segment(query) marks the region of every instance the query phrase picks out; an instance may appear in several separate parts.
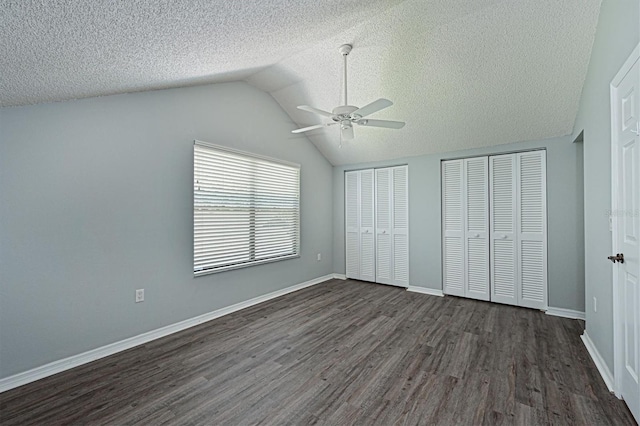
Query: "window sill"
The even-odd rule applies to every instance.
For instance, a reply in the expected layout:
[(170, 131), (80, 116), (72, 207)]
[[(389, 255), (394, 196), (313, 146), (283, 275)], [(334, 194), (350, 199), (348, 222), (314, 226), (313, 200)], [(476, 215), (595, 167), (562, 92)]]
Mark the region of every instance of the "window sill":
[(302, 257), (299, 254), (290, 255), (281, 257), (267, 259), (239, 264), (231, 265), (223, 267), (213, 269), (209, 269), (198, 271), (194, 271), (194, 278), (196, 277), (239, 269), (281, 261), (286, 260)]

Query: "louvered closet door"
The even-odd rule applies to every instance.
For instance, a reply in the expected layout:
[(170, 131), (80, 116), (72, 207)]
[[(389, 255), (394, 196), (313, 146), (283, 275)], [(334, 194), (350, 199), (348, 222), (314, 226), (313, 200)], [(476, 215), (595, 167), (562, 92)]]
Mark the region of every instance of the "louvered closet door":
[(392, 247), (391, 222), (391, 169), (387, 168), (375, 169), (375, 178), (376, 198), (375, 202), (376, 208), (375, 214), (376, 230), (376, 282), (386, 284), (394, 284), (392, 270), (393, 270)]
[(450, 295), (465, 296), (465, 272), (464, 239), (463, 181), (463, 172), (464, 160), (451, 160), (442, 162), (442, 200), (443, 234), (442, 238), (443, 260), (443, 292)]
[(546, 210), (546, 151), (535, 151), (517, 154), (518, 188), (517, 192), (518, 216), (518, 271), (520, 286), (518, 305), (526, 307), (541, 309), (546, 308), (547, 294), (547, 271)]
[(360, 183), (360, 172), (347, 172), (345, 175), (345, 217), (346, 239), (346, 278), (360, 279), (360, 245), (359, 241), (360, 237), (360, 223), (359, 219), (360, 213), (359, 191)]
[(372, 170), (364, 170), (360, 172), (360, 226), (359, 230), (360, 246), (360, 279), (362, 280), (375, 282), (375, 238), (374, 215), (375, 206), (374, 203), (375, 196), (374, 191), (374, 171)]
[(409, 224), (408, 209), (408, 166), (400, 166), (392, 168), (392, 184), (393, 190), (391, 199), (392, 207), (392, 225), (393, 283), (398, 286), (409, 287), (409, 239), (408, 228)]
[(514, 305), (518, 305), (518, 291), (516, 229), (517, 220), (516, 213), (517, 208), (516, 201), (517, 182), (516, 173), (516, 155), (511, 153), (506, 155), (493, 156), (489, 158), (490, 170), (490, 191), (491, 209), (490, 213), (491, 241), (490, 257), (491, 261), (491, 301)]
[(464, 217), (465, 233), (464, 231), (466, 272), (465, 283), (465, 297), (483, 300), (490, 300), (489, 253), (489, 213), (488, 190), (488, 157), (483, 157), (464, 159), (464, 209), (465, 213)]

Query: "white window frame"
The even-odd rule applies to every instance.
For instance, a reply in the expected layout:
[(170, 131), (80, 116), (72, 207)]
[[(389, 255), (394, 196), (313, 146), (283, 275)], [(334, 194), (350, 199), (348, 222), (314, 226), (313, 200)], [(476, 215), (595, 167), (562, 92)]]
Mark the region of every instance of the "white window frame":
[[(295, 258), (300, 257), (300, 165), (295, 163), (243, 151), (202, 141), (194, 140), (193, 163), (193, 192), (193, 237), (194, 259), (193, 257), (194, 276), (199, 276), (216, 273)], [(297, 214), (295, 228), (295, 243), (294, 252), (286, 255), (277, 255), (273, 257), (262, 259), (256, 259), (245, 261), (235, 261), (218, 266), (202, 269), (202, 266), (196, 267), (196, 243), (197, 225), (196, 214), (197, 210), (196, 201), (196, 193), (198, 186), (197, 178), (199, 177), (196, 170), (196, 147), (204, 148), (212, 153), (218, 152), (222, 154), (231, 154), (240, 160), (253, 161), (264, 164), (269, 164), (281, 166), (287, 166), (298, 171), (296, 180)], [(255, 256), (255, 233), (253, 239), (249, 239), (247, 242), (251, 256)], [(252, 228), (255, 228), (255, 222), (252, 222)]]

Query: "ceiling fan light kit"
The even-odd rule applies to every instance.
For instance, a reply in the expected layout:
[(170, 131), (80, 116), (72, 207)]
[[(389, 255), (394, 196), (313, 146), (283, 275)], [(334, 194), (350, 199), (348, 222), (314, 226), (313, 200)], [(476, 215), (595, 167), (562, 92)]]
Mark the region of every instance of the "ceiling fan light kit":
[(347, 57), (352, 50), (352, 46), (348, 44), (344, 44), (338, 49), (343, 57), (344, 63), (344, 72), (343, 76), (344, 86), (344, 105), (333, 108), (332, 112), (329, 112), (305, 105), (298, 106), (298, 109), (316, 114), (333, 120), (326, 123), (293, 130), (292, 133), (300, 133), (334, 125), (340, 123), (341, 135), (341, 140), (350, 140), (354, 138), (353, 124), (370, 127), (379, 127), (393, 129), (399, 129), (405, 126), (405, 122), (386, 120), (373, 120), (363, 118), (394, 104), (389, 100), (382, 98), (360, 108), (348, 104), (347, 91)]

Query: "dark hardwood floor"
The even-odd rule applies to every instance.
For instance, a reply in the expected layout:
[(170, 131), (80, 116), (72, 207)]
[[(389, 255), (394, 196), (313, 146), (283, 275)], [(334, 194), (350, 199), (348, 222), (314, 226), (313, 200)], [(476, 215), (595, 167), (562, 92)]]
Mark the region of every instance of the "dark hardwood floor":
[(580, 339), (582, 322), (548, 316), (538, 311), (451, 297), (442, 298), (406, 292), (402, 289), (362, 282), (333, 280), (279, 298), (16, 389), (0, 394), (0, 420), (3, 425), (111, 424), (115, 425), (140, 424), (218, 425), (223, 424), (469, 424), (578, 424), (582, 425), (635, 424), (624, 404), (608, 392)]

